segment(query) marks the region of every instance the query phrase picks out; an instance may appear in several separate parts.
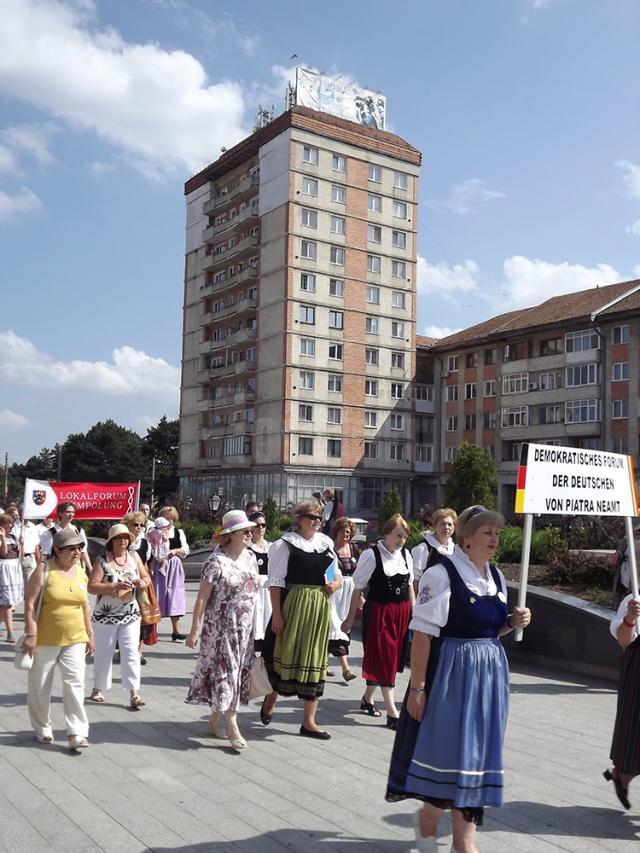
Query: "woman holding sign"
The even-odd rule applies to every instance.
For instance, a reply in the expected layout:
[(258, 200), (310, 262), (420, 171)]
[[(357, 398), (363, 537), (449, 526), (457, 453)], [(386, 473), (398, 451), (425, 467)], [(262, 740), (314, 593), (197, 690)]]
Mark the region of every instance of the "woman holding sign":
[(502, 805), (502, 749), (509, 699), (508, 669), (505, 653), (498, 638), (512, 630), (530, 624), (530, 610), (518, 607), (508, 615), (505, 579), (492, 562), (504, 520), (500, 514), (478, 505), (466, 509), (458, 519), (456, 549), (451, 557), (442, 556), (439, 563), (426, 570), (421, 579), (412, 621), (411, 679), (400, 718), (391, 761), (386, 800), (393, 802), (412, 797), (425, 803), (413, 820), (419, 851), (437, 851), (436, 831), (444, 809), (452, 808), (453, 851), (475, 851), (476, 825), (481, 825), (484, 805)]
[(605, 778), (613, 782), (616, 794), (625, 810), (629, 809), (628, 787), (634, 777), (640, 775), (640, 642), (638, 638), (638, 620), (640, 616), (640, 600), (635, 600), (631, 593), (623, 599), (611, 624), (611, 632), (625, 651), (622, 659), (618, 692), (617, 712), (610, 756), (613, 762), (613, 768), (604, 772)]
[(299, 501), (293, 509), (295, 528), (271, 546), (269, 553), (268, 574), (272, 608), (272, 618), (265, 637), (262, 654), (274, 689), (264, 700), (260, 714), (263, 725), (269, 725), (278, 695), (299, 697), (304, 700), (304, 717), (299, 732), (302, 736), (328, 741), (330, 734), (320, 729), (315, 720), (318, 702), (324, 691), (331, 613), (329, 598), (341, 584), (336, 568), (337, 560), (331, 538), (319, 532), (323, 509), (316, 501)]

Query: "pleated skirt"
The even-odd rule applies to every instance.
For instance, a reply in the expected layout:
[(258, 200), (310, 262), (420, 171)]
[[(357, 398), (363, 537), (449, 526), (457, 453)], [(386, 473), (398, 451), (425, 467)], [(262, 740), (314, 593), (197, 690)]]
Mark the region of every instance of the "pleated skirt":
[(502, 644), (496, 639), (459, 639), (443, 638), (440, 642), (437, 664), (429, 687), (426, 708), (422, 721), (418, 723), (408, 715), (404, 701), (393, 750), (386, 797), (390, 801), (412, 798), (460, 809), (480, 809), (486, 806), (501, 806), (503, 799), (503, 767), (502, 750), (509, 704), (508, 665)]
[(618, 772), (627, 775), (640, 775), (640, 642), (638, 638), (627, 647), (622, 658), (618, 690), (617, 710), (610, 756)]
[(367, 602), (362, 610), (363, 642), (364, 650), (362, 668), (362, 676), (368, 684), (389, 687), (395, 686), (396, 674), (403, 671), (406, 657), (408, 638), (408, 627), (412, 610), (410, 601), (395, 603)]

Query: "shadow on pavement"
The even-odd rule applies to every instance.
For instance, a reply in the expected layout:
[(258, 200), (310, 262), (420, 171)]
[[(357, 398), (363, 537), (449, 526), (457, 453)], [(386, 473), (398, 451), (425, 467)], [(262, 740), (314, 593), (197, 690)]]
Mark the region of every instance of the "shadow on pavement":
[(329, 850), (376, 851), (390, 853), (406, 853), (410, 846), (407, 841), (369, 838), (350, 838), (320, 831), (308, 831), (296, 829), (281, 829), (236, 841), (216, 841), (176, 847), (160, 847), (146, 848), (145, 853), (198, 853), (220, 853), (237, 850), (271, 853), (281, 844), (282, 850), (302, 851), (310, 844), (327, 843)]
[(509, 801), (502, 809), (487, 811), (487, 816), (504, 814), (507, 819), (509, 814), (517, 815), (519, 819), (511, 826), (503, 822), (493, 822), (490, 828), (522, 834), (523, 821), (531, 822), (535, 820), (535, 828), (531, 833), (537, 836), (560, 836), (578, 838), (636, 840), (640, 839), (640, 825), (634, 825), (631, 821), (640, 818), (640, 809), (626, 814), (615, 808), (590, 808), (586, 806), (557, 806), (524, 801)]

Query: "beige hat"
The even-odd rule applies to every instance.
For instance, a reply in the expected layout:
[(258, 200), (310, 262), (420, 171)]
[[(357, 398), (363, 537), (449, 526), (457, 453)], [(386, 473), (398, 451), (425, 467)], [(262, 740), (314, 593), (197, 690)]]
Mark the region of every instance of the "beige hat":
[(84, 542), (82, 538), (75, 529), (67, 527), (56, 532), (53, 538), (53, 549), (60, 549), (76, 545), (84, 547)]
[(118, 536), (124, 535), (128, 536), (130, 544), (134, 541), (136, 537), (135, 534), (131, 533), (126, 525), (122, 523), (116, 523), (109, 528), (108, 535), (105, 545), (108, 549), (111, 540)]
[(245, 512), (241, 510), (230, 510), (222, 517), (222, 527), (216, 534), (216, 539), (239, 530), (246, 529), (251, 529), (257, 525), (253, 522), (249, 521)]

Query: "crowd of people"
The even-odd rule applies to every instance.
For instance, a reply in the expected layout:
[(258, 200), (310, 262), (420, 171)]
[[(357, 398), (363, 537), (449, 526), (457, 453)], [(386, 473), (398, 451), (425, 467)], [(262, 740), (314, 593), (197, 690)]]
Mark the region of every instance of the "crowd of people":
[[(88, 747), (89, 724), (84, 699), (86, 659), (93, 654), (93, 684), (88, 699), (101, 704), (112, 685), (114, 654), (119, 655), (121, 683), (131, 710), (142, 709), (141, 668), (145, 663), (144, 646), (155, 644), (160, 620), (170, 619), (172, 640), (198, 652), (185, 702), (209, 708), (208, 733), (240, 753), (249, 745), (240, 730), (238, 711), (253, 698), (262, 697), (258, 719), (268, 727), (280, 696), (303, 700), (299, 736), (327, 742), (332, 736), (316, 720), (331, 657), (338, 659), (345, 684), (357, 679), (349, 663), (351, 632), (361, 613), (364, 687), (359, 710), (371, 717), (383, 716), (374, 701), (379, 687), (386, 714), (383, 726), (395, 732), (386, 796), (390, 802), (411, 798), (423, 803), (413, 820), (418, 850), (437, 851), (437, 831), (444, 809), (452, 809), (453, 851), (475, 851), (475, 833), (485, 807), (503, 804), (503, 745), (509, 694), (507, 661), (500, 638), (531, 621), (529, 608), (508, 608), (505, 578), (493, 562), (504, 518), (483, 506), (468, 507), (459, 517), (451, 507), (435, 510), (420, 542), (410, 551), (405, 547), (410, 527), (399, 513), (382, 526), (380, 539), (361, 550), (352, 540), (357, 530), (334, 492), (295, 504), (290, 528), (275, 542), (267, 541), (267, 520), (256, 502), (225, 513), (203, 569), (189, 632), (183, 634), (180, 621), (186, 613), (184, 559), (190, 550), (175, 507), (163, 507), (152, 522), (147, 503), (110, 527), (103, 552), (90, 564), (85, 533), (74, 521), (75, 507), (69, 502), (58, 505), (56, 522), (24, 522), (15, 506), (0, 516), (0, 618), (6, 627), (5, 642), (15, 643), (13, 610), (24, 599), (24, 632), (18, 652), (28, 656), (28, 713), (38, 742), (53, 742), (50, 706), (54, 670), (59, 669), (63, 684), (63, 706), (69, 746), (74, 751)], [(640, 647), (637, 626), (640, 604), (630, 593), (621, 602), (610, 629), (625, 651), (611, 754), (613, 767), (605, 772), (623, 806), (629, 808), (629, 783), (640, 771)], [(410, 683), (399, 710), (394, 693), (397, 674), (402, 672), (410, 654)], [(96, 596), (92, 611), (88, 595)]]

